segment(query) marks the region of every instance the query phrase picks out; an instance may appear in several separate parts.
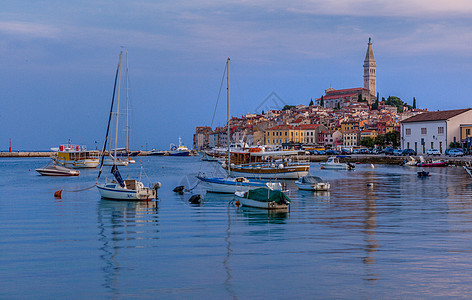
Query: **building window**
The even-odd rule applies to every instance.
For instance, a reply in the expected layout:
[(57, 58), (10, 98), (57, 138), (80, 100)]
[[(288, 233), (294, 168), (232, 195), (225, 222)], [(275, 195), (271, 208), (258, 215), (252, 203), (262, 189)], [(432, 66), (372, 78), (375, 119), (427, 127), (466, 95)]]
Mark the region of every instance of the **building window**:
[(421, 128), (421, 134), (423, 135), (427, 134), (427, 128)]
[(405, 131), (405, 135), (410, 136), (411, 134), (411, 128), (406, 128)]
[(471, 133), (471, 129), (466, 129), (466, 134), (468, 137)]
[(444, 127), (438, 127), (438, 134), (444, 134)]

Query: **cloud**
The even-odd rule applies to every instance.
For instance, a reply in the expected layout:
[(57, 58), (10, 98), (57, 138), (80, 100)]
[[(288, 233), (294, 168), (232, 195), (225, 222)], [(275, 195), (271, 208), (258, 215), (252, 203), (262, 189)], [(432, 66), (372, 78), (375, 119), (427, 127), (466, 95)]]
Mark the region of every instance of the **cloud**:
[(0, 32), (7, 34), (14, 35), (20, 37), (43, 38), (54, 39), (58, 38), (61, 32), (59, 28), (49, 25), (41, 24), (37, 23), (21, 22), (12, 21), (8, 22), (0, 22)]

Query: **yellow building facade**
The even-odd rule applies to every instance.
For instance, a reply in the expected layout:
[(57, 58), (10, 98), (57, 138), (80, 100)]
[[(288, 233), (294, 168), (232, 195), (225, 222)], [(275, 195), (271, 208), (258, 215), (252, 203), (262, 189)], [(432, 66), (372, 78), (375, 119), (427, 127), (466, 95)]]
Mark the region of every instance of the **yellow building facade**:
[(281, 125), (269, 128), (265, 131), (265, 139), (267, 145), (281, 145), (284, 143), (304, 143), (304, 131), (299, 127), (288, 125)]

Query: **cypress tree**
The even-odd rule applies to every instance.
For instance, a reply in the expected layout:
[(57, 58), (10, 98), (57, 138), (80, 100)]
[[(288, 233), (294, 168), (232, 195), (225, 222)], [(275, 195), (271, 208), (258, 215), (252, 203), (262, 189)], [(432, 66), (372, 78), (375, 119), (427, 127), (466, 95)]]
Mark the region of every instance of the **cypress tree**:
[(414, 96), (413, 98), (413, 107), (412, 105), (413, 109), (416, 109), (416, 100)]
[(314, 104), (312, 98), (309, 104), (309, 106), (313, 106)]
[(322, 107), (324, 107), (324, 100), (323, 96), (321, 96), (320, 105)]

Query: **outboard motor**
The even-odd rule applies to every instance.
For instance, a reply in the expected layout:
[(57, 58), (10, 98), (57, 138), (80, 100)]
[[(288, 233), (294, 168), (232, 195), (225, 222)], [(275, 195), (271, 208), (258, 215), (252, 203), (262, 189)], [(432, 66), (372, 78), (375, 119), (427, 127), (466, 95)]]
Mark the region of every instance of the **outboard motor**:
[(195, 195), (192, 195), (192, 197), (190, 197), (189, 202), (192, 204), (201, 204), (201, 195), (199, 194)]
[(174, 188), (173, 191), (174, 192), (181, 194), (185, 193), (184, 192), (185, 186), (178, 186)]

